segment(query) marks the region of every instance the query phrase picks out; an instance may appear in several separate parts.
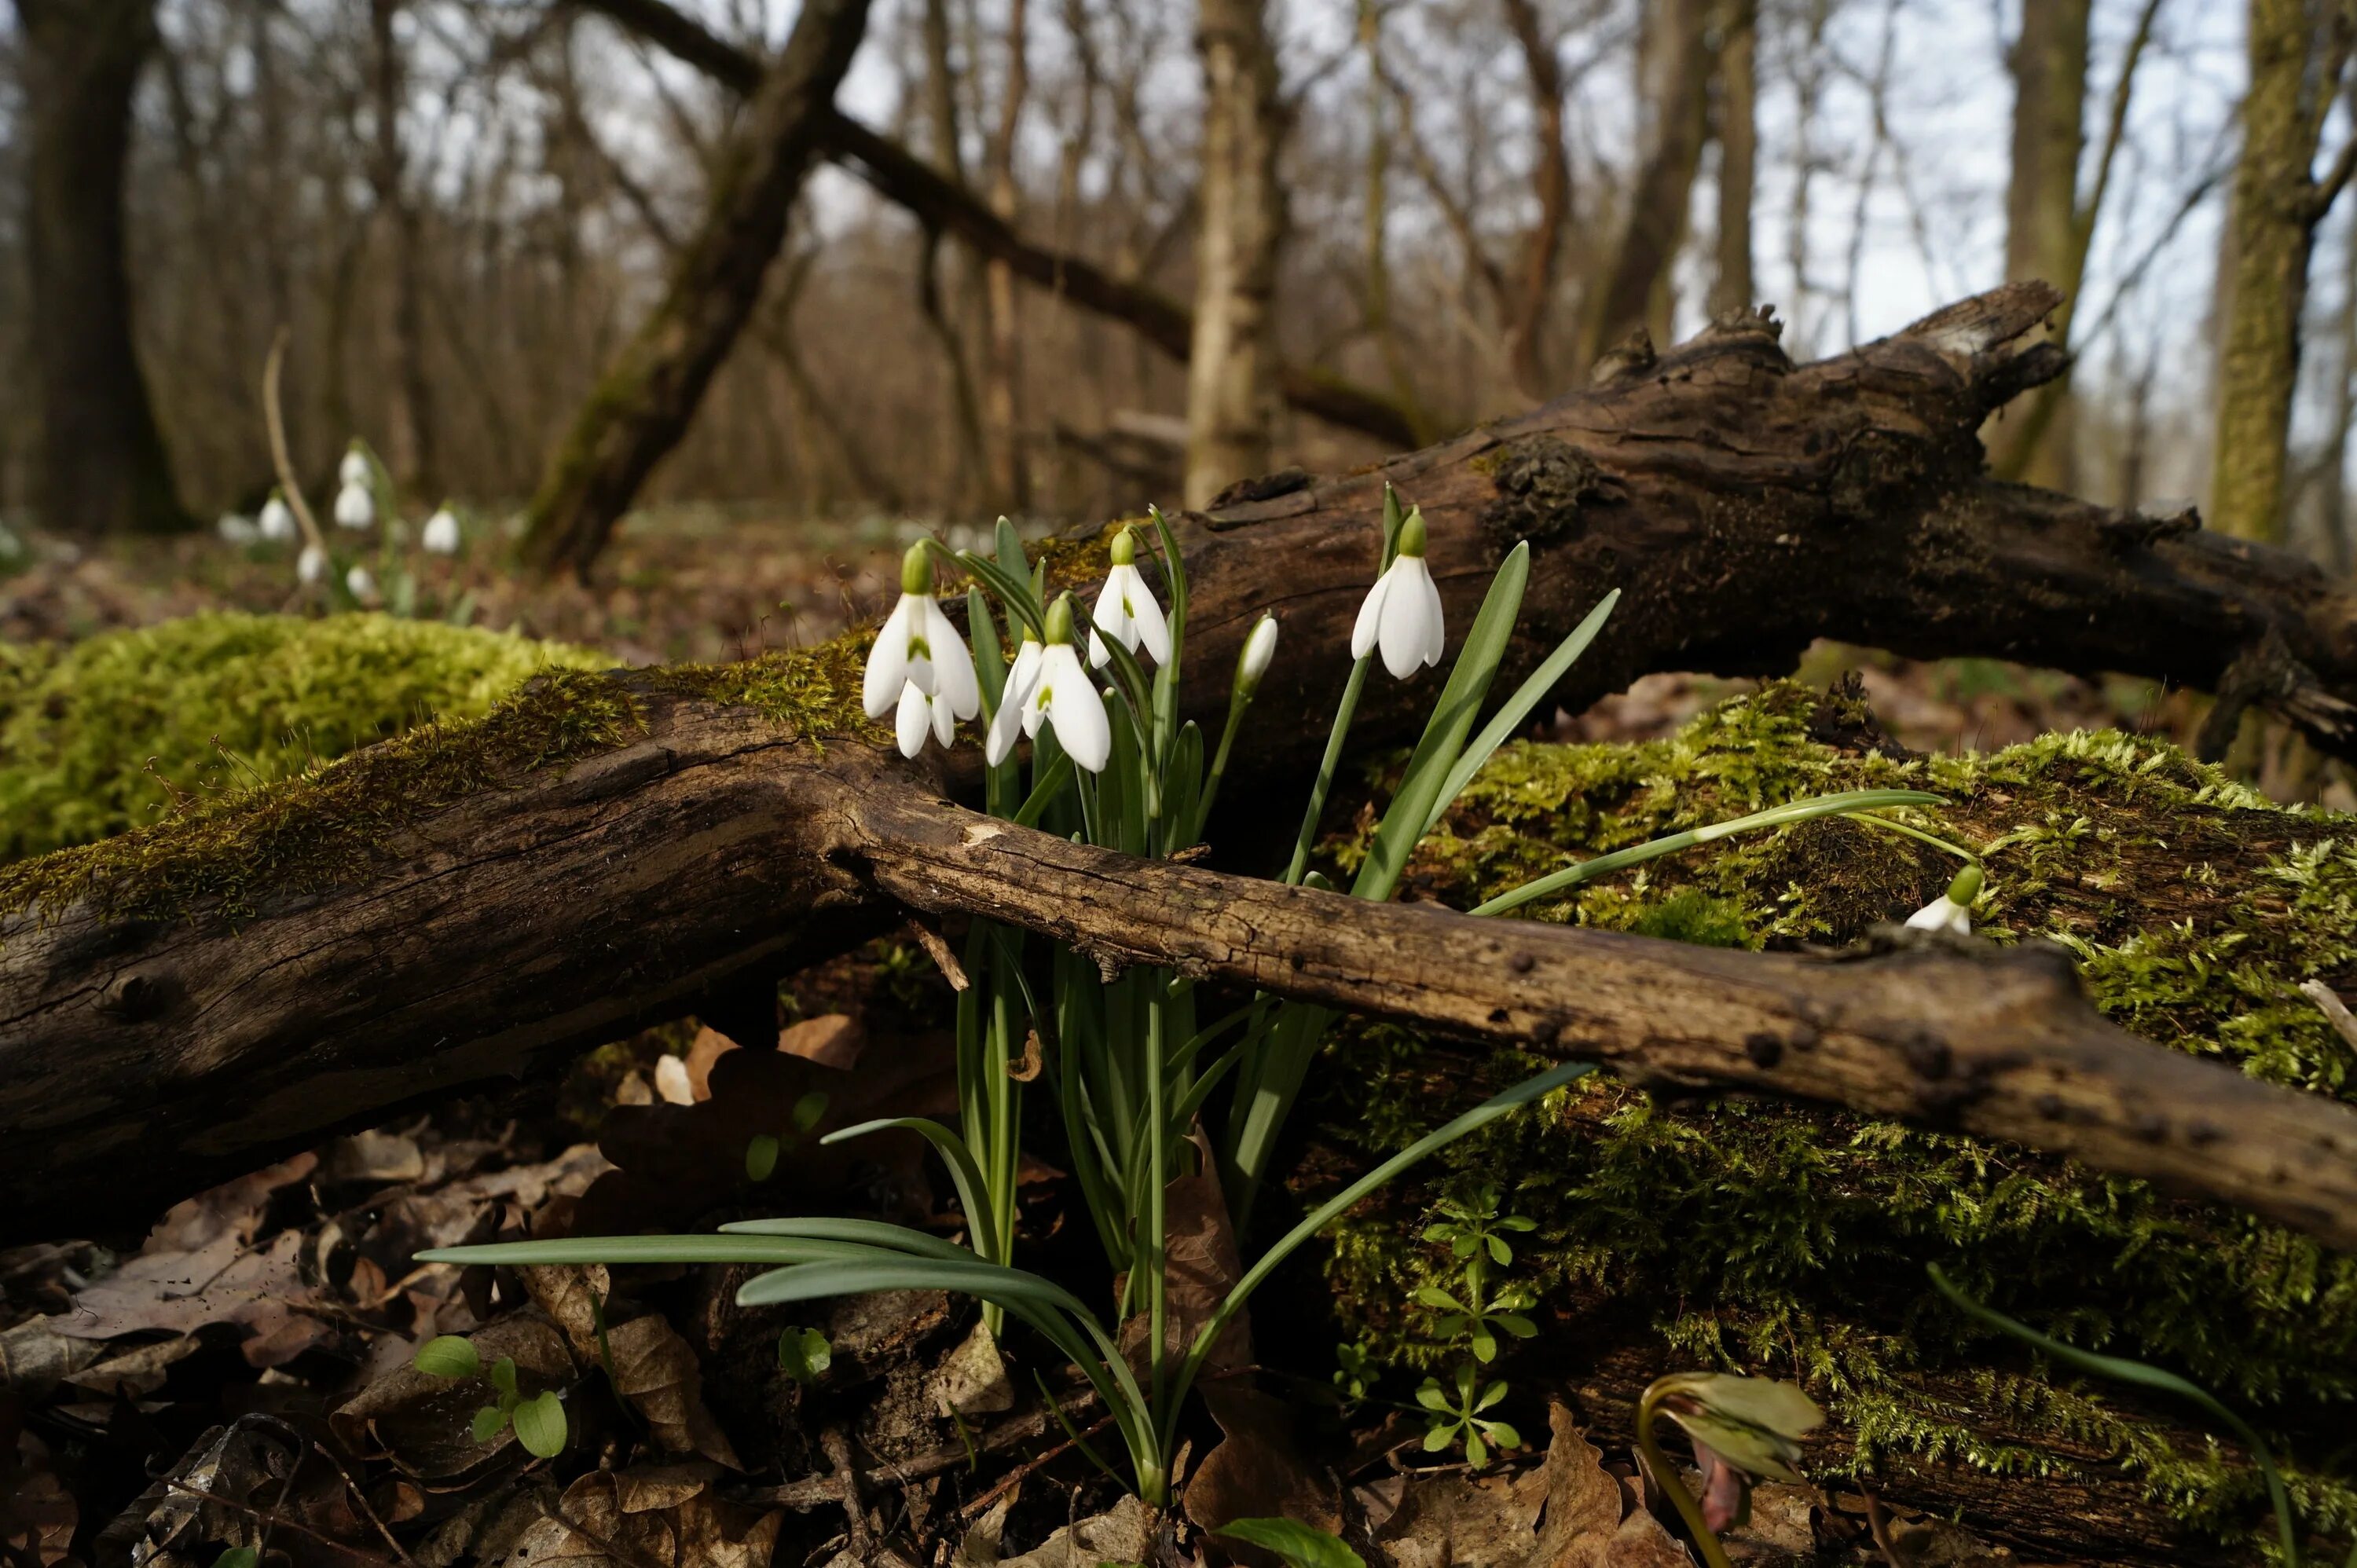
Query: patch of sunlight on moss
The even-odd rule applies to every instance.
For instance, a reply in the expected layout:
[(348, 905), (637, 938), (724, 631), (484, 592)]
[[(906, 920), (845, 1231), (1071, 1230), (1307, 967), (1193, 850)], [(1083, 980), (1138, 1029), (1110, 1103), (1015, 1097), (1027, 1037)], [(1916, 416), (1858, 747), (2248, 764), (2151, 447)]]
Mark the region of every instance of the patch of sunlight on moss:
[(181, 798), (217, 796), (278, 779), (426, 722), (477, 719), (543, 667), (605, 668), (611, 660), (591, 650), (433, 622), (361, 613), (321, 619), (212, 612), (146, 628), (105, 634), (68, 647), (40, 646), (0, 649), (0, 861), (95, 841), (159, 820)]
[[(2255, 1540), (2272, 1531), (2256, 1473), (2142, 1416), (2114, 1389), (2047, 1377), (2008, 1343), (1972, 1330), (1928, 1288), (1921, 1266), (1938, 1260), (1974, 1293), (2057, 1337), (2179, 1369), (2244, 1411), (2293, 1459), (2288, 1478), (2309, 1529), (2345, 1540), (2357, 1527), (2357, 1455), (2341, 1442), (2357, 1402), (2357, 1260), (2232, 1211), (2190, 1204), (2018, 1148), (1835, 1113), (1738, 1101), (1661, 1104), (1640, 1090), (1592, 1079), (1559, 1116), (1511, 1117), (1436, 1155), (1423, 1181), (1353, 1212), (1337, 1230), (1329, 1273), (1345, 1321), (1398, 1362), (1431, 1369), (1440, 1358), (1397, 1305), (1448, 1266), (1417, 1235), (1430, 1195), (1491, 1179), (1541, 1226), (1524, 1257), (1569, 1339), (1636, 1311), (1657, 1344), (1660, 1366), (1730, 1366), (1803, 1378), (1857, 1438), (1858, 1469), (1902, 1457), (2008, 1475), (2071, 1475), (2125, 1466), (2157, 1509), (2213, 1539)], [(1916, 823), (1986, 851), (1992, 889), (1976, 924), (1999, 941), (2045, 936), (2071, 948), (2095, 1005), (2131, 1032), (2310, 1090), (2357, 1099), (2357, 1057), (2295, 987), (2308, 977), (2357, 983), (2357, 819), (2277, 807), (2162, 741), (2113, 732), (2050, 736), (1988, 756), (1902, 759), (1837, 752), (1808, 736), (1815, 694), (1785, 682), (1710, 710), (1675, 736), (1641, 745), (1509, 746), (1475, 781), (1409, 869), (1415, 892), (1462, 907), (1587, 856), (1821, 790), (1917, 784), (1950, 797)], [(1828, 819), (1703, 847), (1587, 886), (1530, 917), (1749, 947), (1848, 940), (1928, 901), (1946, 886), (1955, 861), (1912, 840)], [(1512, 1052), (1485, 1065), (1396, 1026), (1352, 1023), (1339, 1031), (1318, 1113), (1329, 1135), (1368, 1155), (1395, 1149), (1526, 1067)], [(1321, 846), (1345, 868), (1366, 850), (1362, 830)]]

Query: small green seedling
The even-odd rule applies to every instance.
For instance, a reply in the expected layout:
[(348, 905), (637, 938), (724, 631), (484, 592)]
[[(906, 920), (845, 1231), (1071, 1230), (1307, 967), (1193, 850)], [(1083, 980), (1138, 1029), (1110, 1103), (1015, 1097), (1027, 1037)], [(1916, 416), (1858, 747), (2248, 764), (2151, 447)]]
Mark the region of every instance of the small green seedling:
[[(537, 1458), (552, 1458), (564, 1450), (567, 1438), (567, 1423), (562, 1401), (553, 1390), (525, 1400), (519, 1391), (517, 1365), (511, 1358), (502, 1357), (488, 1369), (497, 1400), (477, 1410), (470, 1430), (477, 1443), (488, 1444), (512, 1423), (519, 1443)], [(426, 1342), (413, 1357), (413, 1366), (428, 1375), (451, 1380), (476, 1377), (483, 1372), (479, 1353), (468, 1340), (457, 1336), (441, 1336)]]
[(1527, 1233), (1536, 1229), (1536, 1221), (1522, 1215), (1499, 1215), (1500, 1193), (1494, 1183), (1484, 1183), (1469, 1201), (1441, 1198), (1434, 1207), (1445, 1219), (1425, 1229), (1425, 1240), (1450, 1246), (1454, 1257), (1461, 1262), (1471, 1259), (1482, 1251), (1500, 1267), (1512, 1266), (1513, 1252), (1500, 1232)]
[(1482, 1384), (1475, 1366), (1467, 1362), (1455, 1369), (1453, 1392), (1430, 1377), (1417, 1390), (1416, 1401), (1427, 1412), (1428, 1427), (1422, 1446), (1426, 1453), (1439, 1453), (1462, 1441), (1469, 1462), (1478, 1469), (1488, 1462), (1491, 1447), (1507, 1451), (1523, 1446), (1518, 1431), (1505, 1421), (1484, 1417), (1481, 1412), (1494, 1407), (1506, 1397), (1509, 1386), (1501, 1380)]
[(778, 1346), (779, 1367), (794, 1381), (805, 1385), (814, 1383), (831, 1366), (831, 1344), (818, 1329), (791, 1326), (782, 1331)]
[(259, 1568), (260, 1562), (259, 1554), (255, 1548), (240, 1546), (225, 1549), (215, 1561), (212, 1568)]
[(1414, 1293), (1416, 1303), (1445, 1313), (1436, 1325), (1436, 1332), (1446, 1340), (1466, 1336), (1476, 1357), (1483, 1365), (1495, 1361), (1499, 1350), (1498, 1334), (1501, 1330), (1517, 1338), (1531, 1338), (1538, 1332), (1533, 1320), (1521, 1310), (1534, 1304), (1525, 1288), (1509, 1284), (1490, 1294), (1479, 1257), (1467, 1268), (1463, 1298), (1439, 1286), (1426, 1285)]
[(1340, 1344), (1336, 1348), (1338, 1369), (1332, 1375), (1332, 1381), (1346, 1403), (1357, 1403), (1369, 1398), (1381, 1376), (1381, 1369), (1375, 1365), (1369, 1348), (1363, 1343)]
[(749, 1141), (746, 1154), (745, 1167), (748, 1179), (756, 1183), (768, 1180), (774, 1172), (783, 1149), (800, 1141), (823, 1117), (829, 1100), (823, 1091), (811, 1091), (799, 1098), (791, 1111), (791, 1130), (784, 1135), (758, 1134)]
[(1232, 1520), (1212, 1533), (1272, 1551), (1290, 1568), (1365, 1568), (1363, 1559), (1343, 1541), (1323, 1530), (1284, 1518), (1250, 1518)]

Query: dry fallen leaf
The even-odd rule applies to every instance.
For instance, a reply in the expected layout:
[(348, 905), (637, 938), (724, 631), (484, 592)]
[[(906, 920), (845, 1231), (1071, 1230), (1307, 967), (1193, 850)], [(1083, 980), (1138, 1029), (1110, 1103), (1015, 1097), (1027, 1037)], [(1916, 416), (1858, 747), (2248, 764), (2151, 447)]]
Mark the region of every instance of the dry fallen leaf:
[(737, 1454), (701, 1398), (701, 1369), (692, 1346), (662, 1316), (651, 1314), (608, 1327), (608, 1337), (616, 1388), (648, 1422), (655, 1442), (668, 1452), (696, 1453), (737, 1470), (743, 1468)]
[(1003, 1561), (999, 1568), (1099, 1568), (1107, 1562), (1135, 1563), (1146, 1562), (1151, 1544), (1152, 1515), (1135, 1496), (1125, 1496), (1112, 1510), (1056, 1530), (1039, 1549)]
[(694, 1466), (662, 1466), (584, 1476), (566, 1489), (555, 1510), (524, 1530), (500, 1556), (484, 1561), (511, 1568), (559, 1564), (573, 1568), (768, 1568), (783, 1514), (776, 1510), (756, 1516), (721, 1502), (709, 1489), (708, 1477)]
[(79, 1518), (78, 1503), (50, 1466), (48, 1449), (35, 1434), (26, 1433), (17, 1435), (13, 1452), (0, 1452), (0, 1560), (35, 1563), (47, 1568), (66, 1557)]

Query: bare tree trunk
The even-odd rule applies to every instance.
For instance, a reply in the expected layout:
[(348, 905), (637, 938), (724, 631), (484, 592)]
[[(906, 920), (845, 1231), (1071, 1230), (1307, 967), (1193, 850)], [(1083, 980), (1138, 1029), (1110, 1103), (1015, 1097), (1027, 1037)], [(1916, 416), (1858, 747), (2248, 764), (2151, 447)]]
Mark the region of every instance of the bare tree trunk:
[(586, 573), (645, 478), (677, 441), (758, 301), (763, 280), (782, 242), (791, 210), (833, 117), (833, 96), (864, 31), (867, 0), (807, 0), (783, 52), (750, 99), (713, 172), (709, 211), (675, 266), (664, 296), (604, 374), (553, 456), (531, 505), (523, 553), (542, 570)]
[(1719, 152), (1717, 197), (1716, 270), (1708, 305), (1713, 317), (1735, 310), (1749, 310), (1755, 303), (1752, 209), (1755, 196), (1758, 147), (1757, 104), (1758, 13), (1757, 0), (1734, 0), (1726, 17), (1717, 60), (1714, 128)]
[(33, 345), (42, 429), (36, 495), (40, 513), (51, 527), (84, 533), (174, 530), (192, 524), (180, 504), (133, 340), (125, 244), (124, 187), (133, 96), (143, 62), (156, 42), (153, 0), (20, 0), (29, 147), (27, 203)]
[[(2007, 59), (2015, 88), (2005, 266), (2007, 282), (2044, 280), (2074, 295), (2078, 281), (2079, 169), (2084, 137), (2091, 0), (2054, 0), (2028, 5)], [(2072, 488), (2071, 411), (2059, 381), (2044, 391), (2057, 404), (2040, 430), (2020, 420), (1995, 431), (1995, 463), (2013, 476), (2054, 488)]]
[[(998, 510), (1028, 511), (1030, 497), (1023, 443), (1021, 394), (1022, 336), (1017, 280), (1012, 267), (1002, 258), (993, 258), (985, 264), (985, 295), (990, 346), (985, 381), (985, 409), (990, 426), (991, 488)], [(997, 127), (990, 140), (988, 199), (993, 213), (1012, 227), (1017, 215), (1019, 194), (1017, 169), (1017, 140), (1029, 88), (1027, 0), (1010, 0), (1006, 21), (1006, 63)]]
[(393, 24), (404, 0), (371, 0), (371, 28), (374, 57), (373, 95), (374, 137), (371, 178), (378, 219), (389, 252), (391, 296), (385, 328), (393, 368), (392, 419), (389, 433), (389, 466), (407, 489), (430, 496), (437, 479), (431, 388), (424, 360), (419, 214), (405, 189), (401, 120), (405, 77)]
[(1189, 360), (1187, 452), (1184, 490), (1189, 508), (1206, 507), (1227, 485), (1268, 471), (1275, 403), (1273, 299), (1286, 208), (1277, 167), (1283, 135), (1276, 61), (1263, 0), (1201, 0), (1197, 43), (1205, 91), (1196, 305)]
[(2357, 436), (2357, 231), (2343, 237), (2344, 255), (2341, 301), (2336, 322), (2336, 377), (2333, 393), (2332, 433), (2320, 457), (2323, 485), (2319, 509), (2319, 525), (2328, 563), (2336, 576), (2347, 576), (2352, 564), (2348, 467), (2351, 460), (2352, 436)]
[(1586, 313), (1580, 358), (1584, 366), (1652, 324), (1663, 309), (1663, 291), (1686, 229), (1687, 213), (1706, 130), (1711, 59), (1708, 0), (1663, 0), (1645, 12), (1646, 25), (1652, 29), (1642, 64), (1643, 146), (1620, 232)]
[(2324, 182), (2311, 176), (2326, 112), (2337, 92), (2357, 25), (2345, 0), (2250, 0), (2247, 25), (2248, 84), (2241, 111), (2243, 139), (2231, 213), (2231, 272), (2225, 282), (2224, 333), (2220, 362), (2210, 522), (2220, 531), (2243, 538), (2273, 541), (2284, 537), (2290, 419), (2299, 367), (2299, 336), (2315, 228), (2349, 178), (2357, 136), (2352, 134)]
[[(922, 317), (940, 347), (950, 378), (950, 393), (957, 443), (958, 489), (966, 490), (987, 471), (981, 406), (963, 336), (943, 304), (939, 222), (920, 215), (919, 298)], [(966, 188), (963, 151), (947, 0), (924, 0), (920, 27), (925, 59), (924, 96), (932, 164), (952, 189), (963, 194)], [(962, 276), (974, 261), (971, 253), (962, 251), (953, 254), (949, 265)]]
[(1531, 99), (1534, 156), (1532, 178), (1538, 212), (1524, 242), (1521, 279), (1511, 306), (1507, 340), (1508, 362), (1520, 392), (1536, 402), (1553, 391), (1544, 358), (1545, 330), (1560, 263), (1565, 231), (1572, 217), (1573, 189), (1564, 123), (1564, 83), (1555, 39), (1544, 28), (1534, 0), (1504, 0), (1508, 22), (1523, 58)]

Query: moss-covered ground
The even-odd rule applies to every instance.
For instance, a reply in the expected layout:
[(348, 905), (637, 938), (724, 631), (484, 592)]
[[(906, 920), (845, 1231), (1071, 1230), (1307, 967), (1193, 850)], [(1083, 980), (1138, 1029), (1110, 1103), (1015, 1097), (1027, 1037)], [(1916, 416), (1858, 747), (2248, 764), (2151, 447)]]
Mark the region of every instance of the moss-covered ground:
[[(1736, 1101), (1668, 1105), (1625, 1086), (1594, 1082), (1559, 1119), (1513, 1118), (1448, 1151), (1420, 1194), (1495, 1179), (1542, 1228), (1523, 1254), (1565, 1339), (1636, 1316), (1664, 1369), (1704, 1364), (1803, 1376), (1853, 1436), (1861, 1470), (1902, 1455), (2019, 1476), (2125, 1464), (2153, 1500), (2198, 1534), (2247, 1538), (2266, 1515), (2255, 1472), (2122, 1402), (2118, 1390), (2047, 1375), (2009, 1344), (1972, 1331), (1928, 1289), (1922, 1266), (1938, 1261), (1975, 1294), (2071, 1342), (2177, 1369), (2250, 1413), (2294, 1455), (2293, 1487), (2309, 1527), (2346, 1541), (2357, 1525), (2357, 1263), (2279, 1230), (2005, 1147), (1854, 1118)], [(1635, 746), (1510, 746), (1473, 784), (1413, 867), (1415, 893), (1463, 907), (1573, 860), (1822, 790), (1910, 783), (1950, 797), (1915, 823), (1983, 853), (1991, 877), (1975, 929), (2002, 942), (2043, 936), (2070, 947), (2096, 1005), (2139, 1036), (2312, 1091), (2357, 1100), (2357, 1058), (2297, 984), (2357, 982), (2357, 820), (2277, 808), (2165, 744), (2115, 733), (2050, 736), (1986, 757), (1906, 758), (1820, 741), (1838, 707), (1789, 684), (1720, 706), (1668, 740)], [(1534, 917), (1749, 948), (1846, 941), (1936, 897), (1957, 862), (1919, 841), (1832, 818), (1749, 840), (1727, 841), (1600, 881)], [(1390, 1027), (1357, 1027), (1331, 1047), (1349, 1069), (1323, 1075), (1327, 1134), (1366, 1149), (1396, 1147), (1431, 1125), (1437, 1101), (1519, 1071), (1513, 1060), (1469, 1075), (1461, 1052)], [(1406, 1193), (1340, 1232), (1330, 1274), (1346, 1317), (1395, 1360), (1430, 1363), (1424, 1316), (1398, 1306), (1444, 1265), (1409, 1224), (1420, 1195)], [(1346, 866), (1363, 852), (1371, 815), (1326, 846)]]

